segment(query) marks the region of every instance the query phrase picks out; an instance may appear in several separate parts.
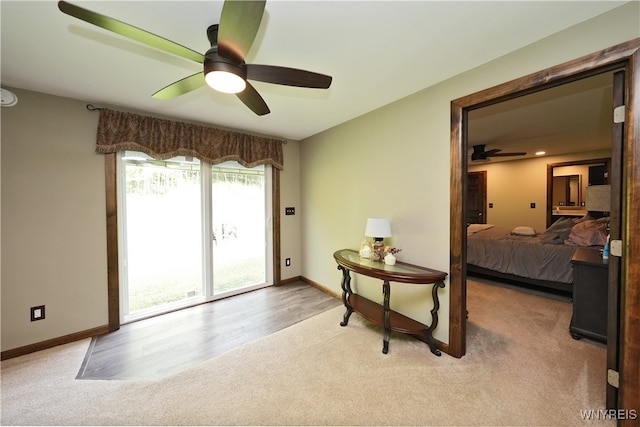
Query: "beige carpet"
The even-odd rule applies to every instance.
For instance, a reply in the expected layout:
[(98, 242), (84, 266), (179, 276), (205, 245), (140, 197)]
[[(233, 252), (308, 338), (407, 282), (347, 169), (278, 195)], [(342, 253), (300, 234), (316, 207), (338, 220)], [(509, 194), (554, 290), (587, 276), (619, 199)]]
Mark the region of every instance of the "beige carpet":
[(387, 425), (615, 425), (611, 423), (582, 421), (580, 410), (604, 408), (605, 347), (586, 340), (574, 341), (567, 332), (571, 311), (570, 303), (470, 281), (468, 296), (469, 315), (467, 355), (461, 359), (433, 356), (422, 342), (396, 334), (392, 335), (388, 355), (381, 354), (382, 332), (354, 314), (347, 327), (339, 327), (344, 309), (333, 309), (260, 340), (235, 349), (176, 375), (156, 381), (103, 381), (74, 379), (88, 346), (89, 340), (71, 344), (2, 362), (2, 425)]

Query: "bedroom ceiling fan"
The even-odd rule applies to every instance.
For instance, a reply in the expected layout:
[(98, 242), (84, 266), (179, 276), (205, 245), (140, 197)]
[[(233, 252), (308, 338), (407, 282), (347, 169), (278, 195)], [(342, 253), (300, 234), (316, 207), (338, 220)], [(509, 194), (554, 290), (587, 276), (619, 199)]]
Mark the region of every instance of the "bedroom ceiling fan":
[(473, 161), (487, 160), (491, 157), (498, 157), (519, 156), (526, 155), (526, 152), (505, 152), (503, 153), (501, 149), (492, 149), (487, 151), (485, 150), (486, 146), (485, 144), (475, 145), (474, 144), (471, 159)]
[(58, 1), (58, 7), (63, 13), (166, 52), (203, 64), (203, 71), (184, 78), (165, 87), (151, 96), (157, 99), (171, 99), (207, 85), (219, 91), (227, 93), (235, 93), (240, 100), (257, 115), (264, 115), (270, 112), (263, 98), (247, 80), (253, 80), (282, 85), (307, 88), (328, 89), (332, 81), (331, 76), (293, 68), (269, 65), (247, 64), (245, 58), (253, 43), (263, 17), (266, 1), (238, 1), (226, 0), (223, 6), (219, 24), (212, 25), (206, 30), (211, 47), (204, 55), (198, 52), (157, 35), (125, 23), (63, 1)]

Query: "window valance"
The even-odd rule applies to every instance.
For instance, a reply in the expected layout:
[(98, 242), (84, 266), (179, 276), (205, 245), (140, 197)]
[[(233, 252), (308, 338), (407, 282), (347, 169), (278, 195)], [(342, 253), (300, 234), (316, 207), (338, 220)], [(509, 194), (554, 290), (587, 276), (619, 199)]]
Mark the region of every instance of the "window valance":
[(283, 169), (282, 141), (182, 122), (161, 119), (102, 108), (98, 124), (96, 152), (105, 154), (125, 150), (140, 151), (160, 160), (182, 155), (193, 156), (212, 164), (234, 160), (246, 167), (269, 164), (278, 169)]

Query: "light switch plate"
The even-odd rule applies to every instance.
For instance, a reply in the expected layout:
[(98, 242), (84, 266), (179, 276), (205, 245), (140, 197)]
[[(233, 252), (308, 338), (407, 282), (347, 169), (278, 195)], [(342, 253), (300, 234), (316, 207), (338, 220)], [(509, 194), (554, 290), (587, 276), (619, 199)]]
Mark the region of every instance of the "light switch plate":
[(45, 307), (46, 306), (42, 305), (41, 306), (37, 306), (33, 307), (30, 308), (31, 317), (31, 321), (43, 320), (45, 317)]

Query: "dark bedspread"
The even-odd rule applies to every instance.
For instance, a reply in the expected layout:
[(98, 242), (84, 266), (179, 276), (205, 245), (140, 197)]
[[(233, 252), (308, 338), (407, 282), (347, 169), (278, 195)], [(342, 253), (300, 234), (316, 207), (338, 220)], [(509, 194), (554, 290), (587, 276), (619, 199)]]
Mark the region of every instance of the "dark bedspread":
[(564, 283), (572, 283), (573, 279), (572, 266), (570, 262), (576, 248), (577, 247), (559, 244), (546, 244), (541, 242), (542, 236), (523, 236), (511, 234), (511, 230), (496, 226), (468, 235), (467, 250), (467, 263), (488, 269), (527, 278), (541, 280)]

